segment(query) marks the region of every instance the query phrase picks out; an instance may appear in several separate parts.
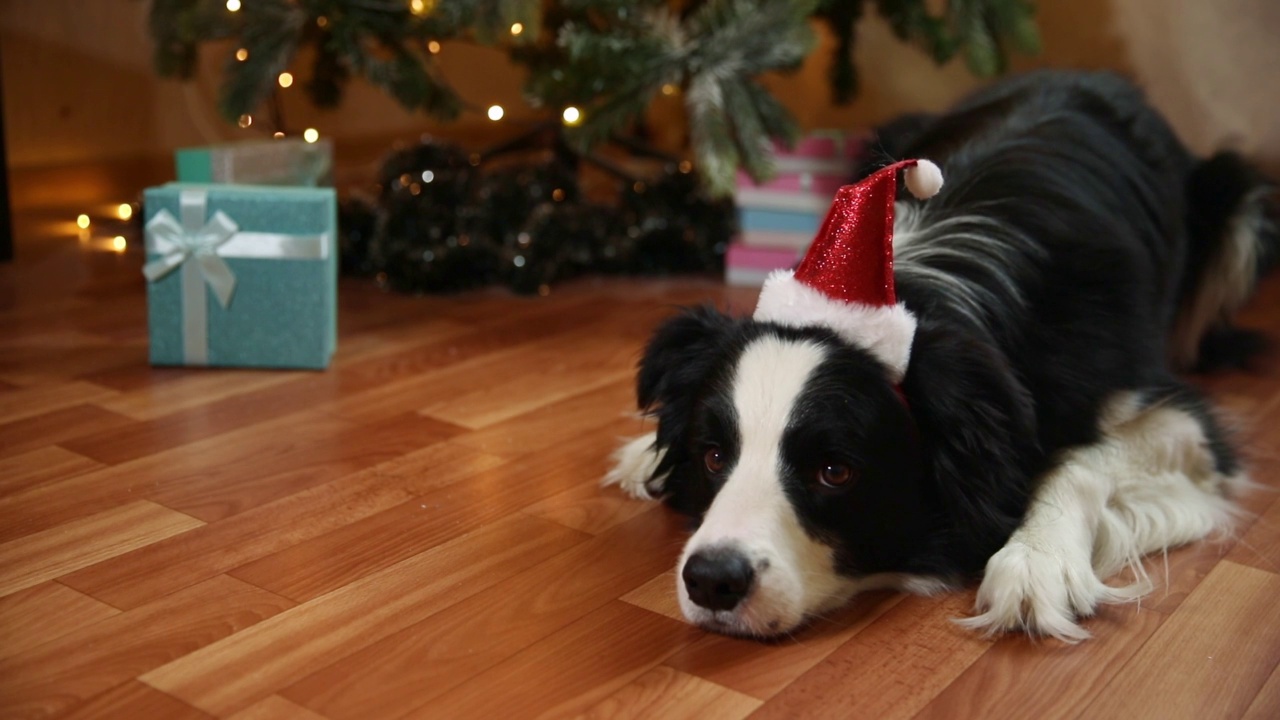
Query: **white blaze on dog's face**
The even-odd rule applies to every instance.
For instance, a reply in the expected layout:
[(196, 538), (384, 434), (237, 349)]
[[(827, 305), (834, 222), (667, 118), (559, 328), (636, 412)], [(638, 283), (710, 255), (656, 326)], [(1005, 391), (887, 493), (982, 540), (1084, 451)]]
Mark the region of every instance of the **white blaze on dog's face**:
[(688, 542), (681, 558), (677, 583), (681, 609), (692, 622), (734, 634), (768, 635), (793, 629), (811, 614), (844, 602), (854, 590), (854, 581), (837, 573), (833, 548), (808, 535), (784, 489), (782, 440), (807, 381), (823, 361), (826, 351), (815, 343), (763, 338), (751, 344), (739, 359), (732, 379), (732, 399), (739, 439), (735, 458), (721, 457), (732, 451), (718, 446), (703, 463), (725, 463), (726, 476), (700, 527)]
[(662, 326), (645, 353), (638, 384), (641, 405), (659, 419), (651, 463), (627, 463), (646, 472), (647, 478), (618, 479), (662, 493), (672, 506), (701, 520), (677, 567), (679, 600), (686, 617), (705, 628), (732, 634), (768, 637), (793, 631), (807, 618), (840, 605), (856, 590), (901, 583), (925, 521), (938, 516), (921, 487), (922, 461), (910, 417), (878, 361), (825, 330), (791, 328), (730, 318), (711, 311), (692, 311)]

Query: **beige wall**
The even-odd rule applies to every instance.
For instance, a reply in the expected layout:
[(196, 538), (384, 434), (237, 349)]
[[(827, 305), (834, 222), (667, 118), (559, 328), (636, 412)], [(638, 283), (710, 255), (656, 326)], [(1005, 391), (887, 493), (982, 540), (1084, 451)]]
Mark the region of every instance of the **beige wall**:
[[(146, 2), (123, 0), (10, 0), (0, 4), (0, 38), (10, 163), (18, 167), (166, 155), (175, 147), (249, 136), (263, 131), (263, 122), (246, 131), (223, 124), (212, 112), (218, 72), (229, 48), (210, 48), (198, 81), (184, 84), (156, 79), (150, 65), (150, 42), (145, 30)], [(1280, 1), (1255, 0), (1042, 0), (1039, 4), (1046, 51), (1040, 58), (1016, 60), (1016, 69), (1045, 65), (1069, 67), (1112, 67), (1137, 74), (1188, 141), (1200, 149), (1226, 141), (1274, 161), (1280, 160), (1280, 92), (1271, 76), (1280, 65)], [(826, 101), (826, 50), (816, 53), (799, 74), (767, 80), (806, 127), (862, 126), (911, 109), (940, 108), (976, 84), (958, 61), (938, 69), (919, 51), (899, 43), (874, 17), (861, 28), (858, 52), (864, 91), (854, 105), (838, 109)], [(520, 99), (521, 76), (495, 52), (466, 46), (445, 46), (441, 67), (471, 103), (480, 108), (496, 102), (508, 107), (508, 122), (498, 129), (475, 113), (447, 129), (405, 112), (375, 89), (354, 83), (342, 108), (324, 113), (308, 107), (299, 90), (285, 91), (286, 119), (294, 130), (312, 126), (339, 141), (377, 147), (391, 137), (408, 137), (427, 130), (464, 133), (511, 132), (520, 118), (537, 117)], [(655, 124), (665, 145), (677, 146), (684, 134), (672, 99), (654, 108)]]

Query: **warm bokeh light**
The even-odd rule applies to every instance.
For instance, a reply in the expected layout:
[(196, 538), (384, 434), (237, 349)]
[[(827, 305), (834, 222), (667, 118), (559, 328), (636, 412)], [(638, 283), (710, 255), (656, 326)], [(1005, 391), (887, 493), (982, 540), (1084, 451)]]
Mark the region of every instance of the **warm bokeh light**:
[(117, 215), (122, 220), (128, 220), (132, 217), (133, 211), (132, 205), (127, 203), (121, 203), (117, 209)]
[(285, 133), (281, 131), (277, 131), (273, 133), (273, 138), (279, 139), (285, 137)]
[(674, 95), (677, 90), (677, 88), (674, 84), (668, 83), (662, 86), (661, 90), (662, 94), (667, 96)]
[(237, 60), (242, 62), (247, 60), (249, 56), (249, 51), (245, 48), (240, 48), (236, 51), (235, 56)]
[(238, 12), (241, 8), (241, 0), (227, 0), (226, 5), (227, 10), (231, 12)]
[(293, 77), (291, 73), (287, 72), (282, 72), (278, 77), (278, 83), (283, 88), (289, 88), (293, 83)]
[(251, 115), (247, 114), (242, 114), (239, 118), (237, 123), (239, 127), (243, 128), (247, 128), (252, 125), (253, 119)]
[(319, 134), (317, 130), (313, 128), (308, 128), (304, 131), (303, 136), (304, 140), (309, 143), (315, 143), (319, 138)]
[(86, 214), (80, 214), (77, 218), (76, 223), (79, 228), (84, 229), (89, 227), (90, 223), (90, 217)]
[(127, 248), (127, 240), (122, 236), (115, 236), (111, 242), (112, 249), (117, 252), (124, 252)]
[(439, 42), (435, 40), (428, 41), (428, 49), (431, 54), (437, 54), (441, 51), (441, 46)]
[(562, 115), (564, 123), (568, 125), (576, 125), (580, 123), (581, 119), (581, 113), (576, 107), (570, 106), (564, 109)]
[(523, 32), (524, 28), (523, 23), (516, 22), (511, 25), (510, 31), (513, 36), (519, 35)]
[(487, 112), (488, 118), (492, 121), (497, 121), (502, 119), (505, 113), (504, 109), (499, 105), (493, 105), (488, 108)]
[(411, 12), (416, 16), (424, 16), (430, 14), (434, 9), (436, 4), (436, 0), (410, 0), (409, 7)]

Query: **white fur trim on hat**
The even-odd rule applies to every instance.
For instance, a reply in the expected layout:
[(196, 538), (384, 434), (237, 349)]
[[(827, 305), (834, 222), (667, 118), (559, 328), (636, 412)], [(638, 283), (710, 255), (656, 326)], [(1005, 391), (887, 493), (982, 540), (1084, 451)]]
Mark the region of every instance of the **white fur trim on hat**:
[(792, 270), (777, 270), (766, 279), (754, 316), (755, 320), (776, 323), (793, 327), (819, 326), (829, 328), (843, 339), (870, 352), (889, 368), (892, 382), (900, 382), (907, 372), (917, 319), (901, 304), (877, 307), (860, 303), (847, 303), (830, 297), (796, 280)]

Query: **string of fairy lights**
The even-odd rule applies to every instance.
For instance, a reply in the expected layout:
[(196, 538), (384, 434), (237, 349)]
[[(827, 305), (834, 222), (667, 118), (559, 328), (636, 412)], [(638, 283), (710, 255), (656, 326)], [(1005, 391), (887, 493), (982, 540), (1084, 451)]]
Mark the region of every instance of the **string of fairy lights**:
[[(115, 235), (105, 239), (94, 239), (91, 228), (94, 221), (89, 213), (80, 213), (75, 222), (81, 242), (88, 244), (95, 249), (103, 249), (117, 253), (124, 253), (129, 247), (128, 241), (124, 235)], [(100, 220), (128, 222), (133, 217), (134, 207), (131, 203), (121, 203), (111, 211), (99, 212)], [(438, 0), (408, 0), (409, 11), (420, 18), (434, 12)], [(573, 105), (562, 109), (561, 120), (567, 126), (576, 126), (581, 124), (584, 118), (583, 111)], [(492, 122), (499, 122), (507, 115), (506, 110), (501, 104), (492, 104), (484, 109), (484, 115)], [(295, 84), (295, 78), (292, 72), (284, 71), (277, 76), (277, 84), (282, 89), (289, 89)], [(300, 135), (306, 143), (316, 143), (320, 137), (319, 131), (314, 127), (307, 127)], [(246, 113), (237, 118), (237, 126), (242, 129), (250, 129), (254, 123), (253, 115)], [(225, 7), (229, 13), (240, 12), (246, 0), (226, 0)], [(429, 40), (426, 45), (427, 51), (434, 56), (440, 54), (442, 47), (438, 40)], [(232, 54), (239, 63), (247, 61), (250, 54), (248, 48), (240, 47)], [(513, 37), (521, 35), (526, 30), (522, 23), (514, 22), (508, 30)], [(328, 18), (321, 16), (316, 19), (316, 24), (323, 29), (329, 25)], [(271, 136), (277, 139), (287, 137), (283, 130), (276, 129)], [(663, 94), (671, 94), (675, 88), (663, 87)]]

